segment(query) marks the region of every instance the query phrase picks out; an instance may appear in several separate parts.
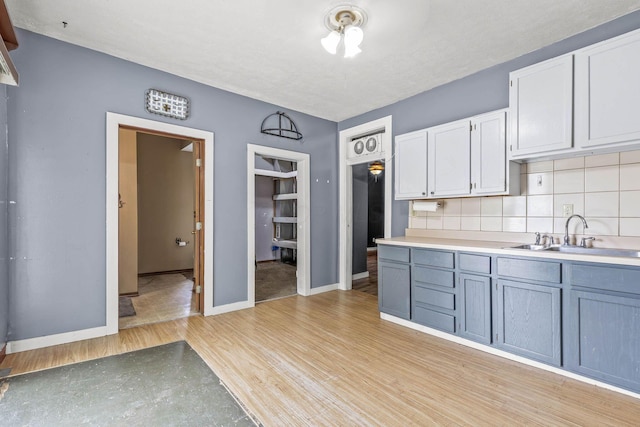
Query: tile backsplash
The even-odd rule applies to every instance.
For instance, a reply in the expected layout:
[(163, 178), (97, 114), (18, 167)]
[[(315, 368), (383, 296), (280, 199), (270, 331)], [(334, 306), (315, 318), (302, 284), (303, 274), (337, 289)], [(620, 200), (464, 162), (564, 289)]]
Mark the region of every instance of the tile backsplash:
[(527, 233), (537, 232), (558, 235), (564, 234), (566, 219), (564, 215), (565, 208), (586, 218), (589, 228), (585, 231), (580, 221), (571, 221), (569, 233), (601, 236), (640, 237), (640, 150), (627, 152), (536, 162), (521, 165), (521, 194), (517, 196), (445, 199), (441, 200), (443, 208), (435, 212), (413, 212), (410, 208), (409, 229), (422, 230), (480, 231)]

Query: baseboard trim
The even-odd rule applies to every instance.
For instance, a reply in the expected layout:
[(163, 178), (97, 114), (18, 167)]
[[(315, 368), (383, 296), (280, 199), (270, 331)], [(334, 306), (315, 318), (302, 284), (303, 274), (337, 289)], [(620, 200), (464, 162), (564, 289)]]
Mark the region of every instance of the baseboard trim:
[(222, 314), (249, 308), (253, 308), (256, 304), (252, 304), (247, 301), (242, 301), (240, 302), (234, 303), (217, 306), (209, 308), (205, 307), (204, 315), (206, 316)]
[(189, 273), (193, 273), (194, 269), (180, 269), (178, 270), (169, 270), (165, 271), (153, 272), (140, 273), (139, 272), (138, 277), (143, 277), (157, 275), (174, 274)]
[(2, 349), (0, 349), (0, 362), (1, 364), (4, 360), (6, 356), (7, 346), (6, 344), (3, 344)]
[(453, 342), (517, 362), (557, 374), (592, 385), (640, 399), (640, 394), (605, 383), (564, 370), (538, 362), (522, 357), (485, 345), (418, 324), (390, 315), (384, 313), (380, 313), (380, 318), (402, 326), (444, 339)]
[(352, 275), (352, 281), (368, 278), (370, 275), (368, 271), (364, 271), (366, 272), (363, 272), (355, 274)]
[(83, 340), (100, 337), (108, 335), (106, 326), (75, 331), (38, 337), (15, 341), (11, 341), (7, 343), (6, 350), (7, 354), (11, 354), (31, 350)]
[(135, 297), (139, 296), (139, 292), (136, 291), (136, 292), (123, 293), (119, 294), (119, 297)]
[(339, 285), (336, 283), (337, 284), (332, 284), (310, 289), (309, 296), (332, 291), (337, 290)]

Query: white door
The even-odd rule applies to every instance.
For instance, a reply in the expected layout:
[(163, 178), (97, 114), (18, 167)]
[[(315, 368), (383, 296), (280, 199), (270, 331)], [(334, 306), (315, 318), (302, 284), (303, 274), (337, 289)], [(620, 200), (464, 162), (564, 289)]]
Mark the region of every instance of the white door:
[(565, 55), (533, 65), (510, 73), (510, 85), (509, 102), (510, 110), (511, 156), (515, 158), (530, 157), (535, 154), (571, 148), (572, 144), (573, 94), (573, 55)]
[(426, 129), (397, 136), (395, 139), (395, 199), (410, 199), (423, 198), (427, 197), (427, 134)]
[(506, 169), (507, 165), (506, 154), (506, 110), (502, 110), (474, 117), (472, 121), (471, 144), (471, 181), (473, 194), (494, 194), (506, 191)]
[(575, 58), (576, 142), (579, 147), (588, 147), (630, 142), (640, 140), (640, 30), (583, 49), (575, 54)]
[(429, 197), (457, 196), (470, 194), (470, 120), (460, 120), (428, 129), (428, 180)]

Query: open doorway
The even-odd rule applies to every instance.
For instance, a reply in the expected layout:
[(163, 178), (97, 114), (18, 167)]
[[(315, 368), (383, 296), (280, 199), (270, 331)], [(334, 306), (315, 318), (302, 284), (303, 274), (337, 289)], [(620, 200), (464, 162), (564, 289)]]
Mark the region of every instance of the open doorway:
[(374, 162), (357, 164), (352, 166), (352, 204), (353, 208), (352, 231), (352, 289), (376, 296), (378, 295), (377, 270), (377, 247), (375, 239), (384, 237), (384, 190), (385, 184), (384, 163)]
[(297, 207), (298, 203), (297, 178), (297, 162), (262, 156), (256, 156), (255, 179), (255, 252), (256, 256), (255, 271), (255, 302), (261, 302), (291, 296), (297, 294)]
[[(214, 134), (211, 132), (130, 116), (107, 112), (106, 121), (106, 152), (106, 243), (106, 334), (118, 334), (119, 318), (119, 266), (120, 262), (119, 233), (120, 228), (119, 211), (119, 134), (121, 129), (132, 129), (141, 132), (173, 138), (200, 142), (194, 145), (194, 154), (200, 159), (196, 174), (200, 175), (197, 181), (194, 172), (195, 192), (200, 195), (195, 199), (196, 203), (200, 203), (199, 218), (192, 218), (194, 225), (191, 243), (199, 248), (200, 259), (194, 262), (194, 275), (201, 281), (195, 285), (201, 289), (198, 300), (198, 310), (205, 315), (210, 315), (216, 312), (213, 301), (213, 200)], [(174, 236), (173, 244), (177, 244), (174, 239), (181, 236)]]
[[(393, 174), (392, 135), (392, 115), (347, 129), (339, 132), (340, 199), (339, 216), (340, 221), (339, 234), (340, 241), (339, 250), (339, 290), (352, 290), (353, 274), (352, 260), (353, 250), (353, 234), (352, 230), (353, 224), (353, 166), (355, 165), (377, 161), (384, 163), (384, 173), (387, 179), (384, 180), (384, 238), (391, 237), (392, 209), (392, 178)], [(354, 156), (357, 140), (373, 134), (380, 134), (380, 152), (366, 153), (362, 156)]]
[[(256, 301), (271, 299), (293, 294), (309, 296), (311, 292), (310, 273), (310, 216), (309, 212), (310, 200), (309, 163), (310, 158), (308, 154), (262, 146), (247, 144), (247, 259), (248, 285), (247, 292), (249, 305), (253, 306)], [(271, 276), (274, 289), (281, 295), (259, 295), (259, 280)], [(288, 282), (288, 289), (278, 290), (278, 273)], [(274, 271), (264, 271), (267, 267), (274, 267)]]
[(119, 329), (191, 316), (201, 312), (201, 237), (202, 195), (200, 159), (203, 141), (160, 135), (137, 129), (120, 128), (119, 137)]

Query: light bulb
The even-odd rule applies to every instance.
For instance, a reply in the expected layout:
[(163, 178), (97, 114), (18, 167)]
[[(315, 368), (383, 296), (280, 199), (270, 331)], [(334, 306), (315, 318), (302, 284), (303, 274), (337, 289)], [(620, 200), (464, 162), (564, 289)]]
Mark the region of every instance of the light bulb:
[(328, 53), (332, 54), (336, 54), (337, 48), (340, 41), (340, 32), (333, 30), (325, 37), (321, 39), (321, 43), (324, 48)]
[(344, 30), (345, 58), (352, 57), (356, 55), (362, 51), (359, 47), (363, 40), (363, 32), (361, 28), (351, 25), (347, 25)]

